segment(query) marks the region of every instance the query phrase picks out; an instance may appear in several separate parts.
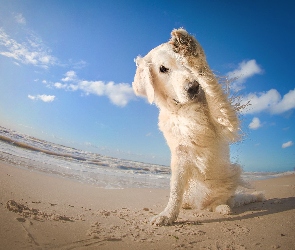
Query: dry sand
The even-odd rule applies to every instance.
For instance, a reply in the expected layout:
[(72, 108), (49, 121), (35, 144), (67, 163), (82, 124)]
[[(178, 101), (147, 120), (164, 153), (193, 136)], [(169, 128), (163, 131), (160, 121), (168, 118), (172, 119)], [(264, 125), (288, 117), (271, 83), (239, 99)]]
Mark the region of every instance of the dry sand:
[(112, 190), (98, 188), (94, 186), (81, 183), (68, 179), (15, 167), (0, 161), (0, 183), (1, 187), (0, 200), (0, 249), (142, 249), (239, 249), (295, 249), (295, 174), (278, 178), (253, 182), (255, 189), (265, 191), (267, 200), (263, 202), (250, 204), (233, 210), (233, 214), (225, 216), (213, 213), (193, 210), (182, 210), (178, 220), (173, 226), (163, 227), (157, 227), (149, 225), (149, 219), (164, 208), (168, 199), (169, 190), (157, 189), (122, 189)]

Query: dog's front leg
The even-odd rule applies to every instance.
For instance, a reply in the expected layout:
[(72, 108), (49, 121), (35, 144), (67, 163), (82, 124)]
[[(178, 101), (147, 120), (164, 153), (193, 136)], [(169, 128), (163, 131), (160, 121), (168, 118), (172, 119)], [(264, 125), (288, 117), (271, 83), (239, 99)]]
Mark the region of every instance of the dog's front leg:
[(175, 157), (175, 159), (172, 159), (172, 167), (171, 165), (172, 173), (170, 185), (170, 195), (168, 203), (165, 209), (160, 214), (156, 216), (151, 219), (151, 223), (157, 225), (170, 225), (177, 219), (182, 202), (185, 186), (187, 182), (187, 173), (186, 164), (180, 161), (179, 159), (183, 159), (185, 157)]

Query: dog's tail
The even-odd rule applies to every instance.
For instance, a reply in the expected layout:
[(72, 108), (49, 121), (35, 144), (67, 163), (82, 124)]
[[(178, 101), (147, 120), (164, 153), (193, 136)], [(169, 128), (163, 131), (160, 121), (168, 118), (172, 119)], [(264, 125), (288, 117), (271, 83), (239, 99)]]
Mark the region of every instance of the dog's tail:
[(230, 207), (237, 207), (248, 204), (257, 202), (261, 202), (265, 200), (265, 197), (264, 192), (258, 191), (256, 191), (252, 193), (251, 194), (240, 191), (235, 194), (234, 197), (231, 198), (230, 203)]

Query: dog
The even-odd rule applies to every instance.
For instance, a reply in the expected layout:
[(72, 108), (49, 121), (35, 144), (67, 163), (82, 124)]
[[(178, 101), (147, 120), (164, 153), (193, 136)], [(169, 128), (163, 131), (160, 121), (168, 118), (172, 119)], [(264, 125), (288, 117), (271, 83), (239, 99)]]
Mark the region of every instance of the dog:
[(171, 225), (177, 218), (181, 207), (203, 209), (229, 215), (232, 207), (238, 204), (251, 202), (263, 199), (260, 194), (249, 195), (243, 200), (235, 200), (235, 193), (238, 186), (244, 183), (241, 177), (241, 167), (236, 164), (231, 164), (230, 159), (229, 144), (238, 140), (240, 123), (236, 111), (207, 63), (204, 51), (198, 41), (185, 30), (181, 28), (172, 30), (170, 41), (155, 48), (143, 57), (138, 56), (135, 60), (137, 67), (135, 76), (132, 85), (136, 95), (146, 97), (151, 104), (155, 103), (159, 109), (159, 128), (163, 133), (171, 152), (171, 170), (170, 193), (169, 201), (164, 211), (151, 219), (151, 224), (162, 225)]

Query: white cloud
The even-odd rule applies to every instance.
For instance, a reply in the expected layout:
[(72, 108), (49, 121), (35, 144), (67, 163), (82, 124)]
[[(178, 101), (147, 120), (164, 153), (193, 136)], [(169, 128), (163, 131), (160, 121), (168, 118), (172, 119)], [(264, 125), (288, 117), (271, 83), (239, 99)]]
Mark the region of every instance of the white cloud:
[(50, 102), (54, 101), (55, 97), (54, 95), (35, 95), (37, 96), (28, 95), (28, 98), (32, 100), (40, 100), (44, 102)]
[(64, 84), (57, 82), (53, 84), (53, 86), (59, 89), (65, 89), (69, 86), (66, 84)]
[(102, 81), (87, 81), (83, 80), (85, 81), (80, 81), (78, 84), (78, 89), (82, 90), (83, 91), (87, 94), (94, 94), (100, 96), (107, 96), (113, 104), (123, 107), (126, 106), (129, 101), (134, 98), (134, 93), (132, 88), (129, 84), (125, 83), (123, 83), (115, 84), (114, 82), (110, 82), (106, 83)]
[(288, 142), (282, 144), (282, 148), (285, 148), (293, 146), (293, 142), (292, 141), (288, 141)]
[(40, 40), (42, 40), (34, 35), (31, 35), (31, 38), (26, 40), (28, 42), (20, 43), (13, 39), (9, 37), (9, 35), (0, 27), (0, 55), (7, 57), (12, 58), (18, 63), (19, 62), (23, 64), (31, 64), (35, 66), (39, 66), (47, 69), (51, 65), (56, 65), (57, 59), (51, 55), (49, 51)]
[(234, 91), (238, 91), (244, 88), (243, 83), (249, 78), (256, 74), (260, 74), (263, 72), (259, 65), (255, 62), (257, 61), (253, 59), (248, 61), (243, 61), (240, 63), (239, 64), (238, 69), (235, 70), (227, 73), (228, 78), (234, 80), (231, 87)]
[(32, 100), (35, 100), (36, 98), (36, 96), (28, 95), (28, 98)]
[(25, 25), (26, 24), (26, 20), (21, 13), (16, 13), (14, 17), (17, 23)]
[(259, 118), (255, 117), (251, 120), (253, 121), (249, 124), (249, 128), (255, 130), (261, 127), (262, 126), (260, 121)]
[(125, 106), (128, 102), (128, 101), (134, 97), (134, 93), (132, 88), (129, 84), (123, 83), (115, 84), (114, 82), (110, 82), (105, 85), (106, 89), (105, 92), (107, 96), (108, 96), (112, 103), (119, 106)]
[(281, 99), (280, 95), (277, 90), (273, 89), (272, 89), (267, 92), (258, 93), (251, 93), (247, 95), (242, 97), (242, 104), (246, 104), (249, 100), (251, 104), (248, 109), (241, 110), (243, 111), (241, 112), (249, 114), (258, 113), (267, 110), (272, 106), (276, 104)]
[(104, 95), (105, 93), (105, 83), (102, 81), (89, 81), (83, 80), (78, 83), (78, 88), (76, 89), (79, 89), (86, 93), (87, 95), (90, 94), (94, 94), (100, 96)]
[(288, 93), (283, 96), (283, 99), (271, 108), (271, 113), (277, 114), (282, 113), (284, 112), (292, 109), (295, 108), (295, 88), (294, 90), (290, 90)]
[(38, 95), (38, 98), (44, 102), (50, 102), (54, 101), (55, 97), (54, 95)]
[(273, 114), (280, 114), (287, 111), (295, 108), (295, 89), (290, 91), (286, 94), (282, 98), (279, 92), (275, 89), (270, 90), (266, 92), (256, 93), (251, 93), (247, 95), (242, 97), (242, 100), (241, 104), (246, 104), (249, 100), (251, 104), (248, 109), (245, 109), (241, 111), (242, 113), (247, 114), (252, 114), (261, 112), (266, 111)]
[(64, 82), (66, 82), (75, 81), (77, 77), (75, 71), (68, 71), (67, 73), (66, 71), (65, 78), (60, 79)]
[(65, 82), (64, 84), (57, 82), (52, 85), (59, 89), (63, 89), (73, 91), (79, 90), (83, 92), (87, 95), (92, 94), (99, 96), (107, 96), (113, 104), (123, 107), (127, 105), (130, 100), (135, 98), (134, 93), (132, 88), (129, 84), (125, 83), (121, 83), (117, 84), (111, 81), (107, 83), (103, 81), (94, 81), (80, 80), (77, 76), (76, 71), (69, 71), (65, 74), (65, 78), (62, 78), (61, 81)]

